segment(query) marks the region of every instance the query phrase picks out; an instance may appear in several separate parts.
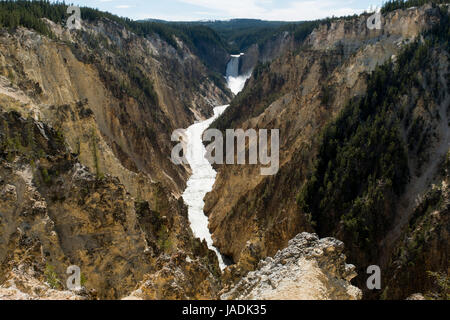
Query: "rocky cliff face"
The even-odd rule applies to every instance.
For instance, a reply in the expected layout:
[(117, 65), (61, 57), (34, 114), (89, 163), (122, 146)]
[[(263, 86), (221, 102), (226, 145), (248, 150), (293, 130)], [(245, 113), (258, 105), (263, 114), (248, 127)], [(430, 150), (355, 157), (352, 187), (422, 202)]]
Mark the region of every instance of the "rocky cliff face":
[(70, 291), (66, 291), (56, 290), (46, 283), (44, 283), (33, 277), (33, 275), (26, 271), (16, 269), (7, 276), (8, 280), (0, 287), (0, 300), (78, 300), (86, 300), (92, 298), (85, 292), (79, 292), (80, 294)]
[[(66, 270), (70, 265), (80, 266), (84, 286), (89, 290), (89, 296), (107, 299), (120, 298), (130, 293), (147, 274), (157, 275), (159, 270), (172, 266), (182, 266), (193, 271), (189, 274), (206, 288), (201, 293), (193, 289), (190, 283), (180, 283), (185, 298), (213, 298), (217, 294), (219, 279), (218, 263), (215, 254), (207, 249), (207, 245), (194, 238), (190, 230), (185, 205), (173, 198), (161, 184), (151, 184), (153, 201), (138, 201), (131, 196), (117, 178), (107, 175), (99, 178), (78, 162), (77, 158), (67, 151), (62, 134), (42, 123), (21, 117), (17, 112), (1, 113), (1, 135), (0, 200), (1, 204), (0, 225), (0, 283), (11, 280), (11, 275), (19, 273), (41, 282), (41, 286), (59, 290), (65, 288)], [(167, 288), (162, 286), (159, 290), (160, 298), (172, 298)], [(7, 282), (4, 287), (11, 289), (12, 284)], [(154, 282), (163, 281), (157, 276)]]
[[(280, 170), (275, 176), (267, 177), (259, 176), (259, 166), (218, 166), (219, 174), (213, 190), (206, 198), (206, 207), (215, 244), (221, 252), (233, 258), (241, 272), (255, 269), (260, 258), (270, 256), (287, 245), (289, 240), (301, 231), (318, 230), (322, 236), (335, 236), (347, 243), (347, 251), (361, 269), (377, 261), (379, 255), (389, 257), (391, 253), (376, 253), (365, 257), (354, 241), (345, 235), (344, 228), (339, 218), (332, 220), (332, 215), (325, 217), (319, 227), (310, 212), (300, 210), (296, 200), (300, 190), (311, 177), (324, 127), (338, 118), (351, 98), (365, 97), (369, 73), (391, 59), (395, 61), (405, 45), (421, 38), (421, 33), (440, 23), (443, 12), (429, 5), (423, 7), (391, 12), (383, 15), (383, 30), (369, 30), (366, 25), (367, 16), (344, 20), (333, 21), (314, 30), (301, 46), (283, 55), (269, 64), (256, 69), (243, 92), (233, 101), (231, 106), (213, 126), (222, 130), (228, 128), (280, 128)], [(404, 197), (411, 199), (423, 194), (431, 184), (437, 168), (432, 158), (442, 160), (448, 148), (448, 86), (447, 51), (437, 48), (431, 59), (433, 68), (418, 75), (418, 80), (426, 77), (432, 81), (417, 80), (427, 89), (429, 84), (440, 88), (436, 94), (422, 96), (423, 90), (410, 88), (414, 93), (409, 101), (404, 97), (400, 104), (411, 116), (403, 117), (404, 127), (401, 134), (410, 146), (409, 158), (410, 168), (414, 175)], [(379, 209), (389, 222), (385, 225), (405, 225), (392, 221), (396, 219), (409, 219), (413, 208), (406, 206), (407, 215), (402, 209)], [(417, 146), (418, 141), (429, 133), (433, 137), (426, 151)], [(420, 122), (424, 114), (430, 114), (414, 139), (414, 122)], [(397, 232), (379, 231), (378, 241), (383, 241), (384, 236)], [(397, 243), (389, 238), (384, 243)], [(341, 217), (344, 211), (332, 214)], [(347, 186), (342, 186), (336, 190), (344, 190)], [(392, 250), (390, 245), (386, 245), (387, 251)], [(355, 163), (352, 168), (361, 166)]]
[(295, 47), (295, 42), (294, 38), (292, 34), (286, 31), (266, 41), (262, 44), (255, 44), (251, 46), (245, 51), (245, 55), (241, 57), (239, 69), (239, 73), (245, 75), (251, 73), (258, 63), (266, 63), (271, 61), (277, 58), (284, 53), (291, 50)]
[[(178, 50), (156, 36), (145, 38), (137, 36), (122, 26), (105, 18), (95, 22), (83, 23), (83, 30), (70, 32), (47, 20), (57, 38), (50, 39), (31, 30), (20, 28), (13, 32), (1, 30), (0, 39), (0, 252), (0, 295), (4, 298), (118, 299), (127, 296), (144, 282), (153, 289), (145, 298), (211, 299), (216, 297), (220, 287), (220, 274), (216, 255), (191, 234), (185, 205), (178, 199), (189, 175), (189, 168), (172, 165), (170, 161), (172, 143), (170, 137), (173, 130), (187, 127), (197, 119), (202, 119), (210, 115), (214, 106), (225, 104), (231, 95), (229, 91), (221, 89), (209, 78), (207, 68), (180, 40)], [(71, 296), (64, 292), (67, 268), (74, 264), (81, 268), (85, 294)], [(167, 276), (166, 269), (174, 270), (176, 278)]]
[[(175, 129), (188, 127), (195, 119), (201, 119), (211, 114), (213, 106), (224, 104), (232, 94), (219, 89), (207, 76), (207, 71), (198, 58), (180, 41), (181, 50), (177, 50), (156, 36), (146, 39), (139, 37), (117, 24), (104, 19), (91, 24), (85, 24), (82, 32), (71, 33), (57, 25), (48, 22), (60, 40), (54, 41), (28, 30), (20, 29), (14, 34), (3, 33), (1, 40), (1, 59), (3, 67), (3, 93), (24, 104), (29, 115), (46, 121), (63, 131), (73, 152), (79, 152), (83, 162), (94, 171), (109, 173), (120, 178), (133, 191), (139, 183), (141, 172), (150, 180), (162, 182), (177, 194), (182, 193), (188, 174), (187, 169), (166, 161), (172, 147), (170, 136)], [(93, 151), (93, 140), (97, 140), (98, 156), (94, 162)]]
[(360, 300), (363, 292), (349, 283), (356, 275), (354, 266), (345, 263), (344, 244), (337, 240), (330, 238), (320, 240), (315, 234), (301, 233), (289, 242), (288, 247), (279, 252), (272, 258), (268, 258), (260, 262), (256, 271), (251, 272), (230, 289), (225, 289), (226, 293), (222, 294), (221, 299), (264, 300)]

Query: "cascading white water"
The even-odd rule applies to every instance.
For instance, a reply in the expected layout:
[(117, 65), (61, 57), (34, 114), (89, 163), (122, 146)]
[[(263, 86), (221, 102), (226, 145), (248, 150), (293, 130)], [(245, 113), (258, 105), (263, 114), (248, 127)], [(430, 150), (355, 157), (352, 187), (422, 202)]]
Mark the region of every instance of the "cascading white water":
[(240, 61), (241, 57), (245, 54), (241, 53), (240, 55), (231, 55), (231, 58), (227, 66), (226, 74), (227, 84), (230, 89), (234, 94), (238, 94), (244, 87), (247, 79), (250, 77), (251, 73), (243, 75), (239, 75), (239, 71)]
[[(205, 158), (206, 152), (202, 137), (204, 132), (226, 109), (229, 105), (214, 107), (214, 116), (207, 120), (195, 124), (186, 129), (187, 146), (186, 147), (186, 158), (189, 163), (192, 170), (192, 175), (187, 183), (187, 187), (182, 196), (188, 207), (188, 215), (192, 231), (196, 237), (206, 241), (210, 249), (216, 252), (219, 260), (220, 268), (223, 270), (226, 266), (220, 253), (213, 245), (213, 241), (208, 226), (209, 222), (208, 218), (204, 213), (204, 198), (208, 192), (212, 190), (217, 174), (207, 159)], [(227, 83), (233, 93), (237, 94), (242, 90), (249, 76), (239, 76), (239, 60), (241, 55), (232, 57), (227, 67)]]
[(204, 213), (204, 198), (208, 192), (212, 190), (217, 174), (209, 162), (205, 157), (206, 153), (206, 149), (202, 139), (203, 133), (212, 123), (216, 119), (224, 112), (228, 105), (215, 108), (213, 117), (205, 121), (197, 123), (189, 127), (186, 131), (187, 144), (186, 153), (186, 157), (192, 169), (192, 175), (187, 183), (187, 188), (183, 194), (183, 198), (188, 207), (188, 215), (194, 235), (202, 240), (206, 240), (208, 247), (216, 252), (218, 257), (221, 270), (226, 267), (220, 253), (213, 245), (213, 241), (208, 226), (208, 218)]
[(227, 66), (226, 75), (228, 77), (238, 77), (239, 75), (239, 68), (240, 58), (242, 54), (240, 55), (231, 55), (231, 58)]

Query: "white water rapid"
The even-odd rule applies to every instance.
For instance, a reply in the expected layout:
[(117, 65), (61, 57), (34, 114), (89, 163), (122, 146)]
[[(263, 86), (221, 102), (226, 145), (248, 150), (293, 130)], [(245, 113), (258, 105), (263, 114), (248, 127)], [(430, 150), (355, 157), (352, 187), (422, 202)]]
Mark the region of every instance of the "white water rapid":
[[(204, 131), (225, 111), (229, 105), (214, 107), (214, 116), (204, 121), (196, 123), (188, 128), (186, 132), (187, 145), (186, 150), (186, 158), (189, 163), (192, 170), (192, 175), (187, 183), (187, 187), (182, 196), (188, 208), (188, 215), (192, 231), (196, 237), (206, 241), (210, 249), (216, 252), (219, 260), (220, 268), (223, 270), (226, 266), (220, 253), (213, 245), (213, 241), (208, 226), (209, 223), (208, 218), (204, 213), (204, 198), (208, 192), (212, 190), (217, 174), (205, 156), (207, 152), (202, 139)], [(236, 94), (242, 90), (248, 77), (243, 76), (239, 76), (239, 56), (233, 56), (227, 67), (227, 82), (232, 92)]]
[(213, 117), (205, 121), (197, 123), (191, 126), (186, 130), (187, 146), (186, 158), (191, 166), (192, 171), (192, 175), (187, 183), (187, 188), (183, 194), (183, 198), (188, 207), (189, 220), (191, 224), (191, 228), (195, 236), (202, 240), (206, 240), (208, 247), (216, 252), (218, 256), (221, 269), (224, 269), (225, 267), (222, 257), (218, 250), (214, 247), (211, 235), (208, 226), (208, 218), (204, 213), (204, 198), (208, 192), (212, 190), (216, 177), (216, 173), (209, 162), (205, 157), (206, 153), (206, 149), (202, 140), (203, 133), (212, 123), (216, 119), (223, 113), (228, 106), (215, 107)]

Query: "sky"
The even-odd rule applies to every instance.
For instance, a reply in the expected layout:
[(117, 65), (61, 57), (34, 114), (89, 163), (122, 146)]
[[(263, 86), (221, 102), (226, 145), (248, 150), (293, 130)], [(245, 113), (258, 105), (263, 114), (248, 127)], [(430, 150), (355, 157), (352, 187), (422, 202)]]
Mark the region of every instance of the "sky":
[(152, 18), (173, 21), (223, 20), (235, 18), (247, 18), (268, 20), (295, 21), (313, 20), (328, 17), (349, 15), (362, 12), (371, 7), (381, 6), (383, 0), (219, 0), (95, 0), (66, 0), (66, 3), (71, 3), (75, 5), (92, 7), (136, 20)]

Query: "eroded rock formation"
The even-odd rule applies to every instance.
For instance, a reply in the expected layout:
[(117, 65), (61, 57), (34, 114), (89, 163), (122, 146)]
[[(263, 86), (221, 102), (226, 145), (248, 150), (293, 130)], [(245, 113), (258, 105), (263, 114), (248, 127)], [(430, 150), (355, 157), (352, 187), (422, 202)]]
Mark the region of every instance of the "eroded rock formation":
[(220, 297), (224, 299), (263, 300), (358, 300), (362, 298), (362, 292), (357, 288), (351, 285), (350, 281), (356, 276), (355, 266), (346, 264), (346, 258), (344, 254), (344, 243), (333, 238), (319, 239), (315, 234), (303, 233), (289, 241), (288, 247), (280, 251), (272, 258), (267, 258), (259, 263), (257, 270), (251, 272)]

